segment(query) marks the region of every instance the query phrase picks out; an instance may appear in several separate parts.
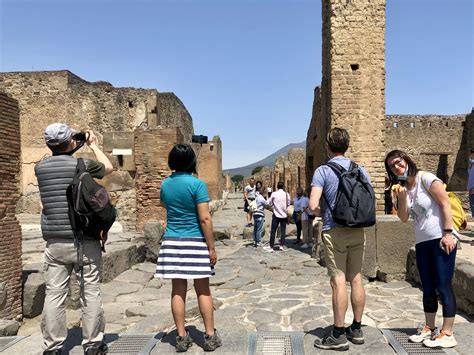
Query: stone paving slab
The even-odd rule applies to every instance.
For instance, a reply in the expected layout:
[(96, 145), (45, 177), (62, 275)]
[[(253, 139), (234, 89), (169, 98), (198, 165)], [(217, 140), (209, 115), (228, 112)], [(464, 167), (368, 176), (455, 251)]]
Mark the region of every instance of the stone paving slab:
[[(260, 248), (255, 248), (247, 241), (236, 238), (231, 240), (227, 239), (216, 242), (218, 258), (215, 277), (211, 279), (211, 288), (215, 303), (215, 325), (222, 336), (225, 345), (216, 354), (247, 354), (247, 331), (306, 331), (305, 348), (307, 354), (321, 352), (313, 347), (315, 337), (332, 324), (331, 290), (326, 270), (310, 257), (308, 252), (291, 245), (285, 252), (267, 252)], [(112, 339), (119, 332), (130, 334), (143, 334), (164, 331), (169, 333), (162, 342), (153, 350), (153, 354), (174, 354), (174, 339), (176, 335), (170, 307), (171, 281), (151, 278), (155, 264), (144, 262), (136, 265), (102, 286), (108, 339)], [(404, 281), (394, 281), (387, 283), (365, 280), (366, 298), (366, 311), (362, 320), (368, 341), (362, 346), (352, 346), (350, 353), (393, 353), (379, 329), (386, 328), (416, 327), (423, 319), (421, 290)], [(186, 324), (196, 344), (187, 352), (197, 354), (203, 353), (202, 344), (204, 326), (199, 315), (196, 296), (190, 281), (188, 287)], [(25, 322), (20, 329), (21, 335), (31, 335), (17, 345), (16, 353), (26, 354), (30, 350), (39, 349), (41, 345), (39, 326), (39, 317)], [(472, 349), (474, 329), (473, 322), (460, 312), (456, 316), (455, 333), (460, 344), (457, 349), (461, 353)], [(212, 218), (219, 224), (229, 226), (232, 222), (242, 229), (245, 222), (245, 214), (235, 206), (242, 201), (230, 198), (224, 215), (217, 211)], [(80, 332), (78, 327), (70, 330), (73, 353), (80, 350)], [(350, 304), (345, 320), (348, 325), (352, 320)], [(230, 213), (239, 213), (233, 220)], [(441, 309), (438, 315), (438, 324), (441, 319)], [(291, 236), (289, 242), (295, 241)]]

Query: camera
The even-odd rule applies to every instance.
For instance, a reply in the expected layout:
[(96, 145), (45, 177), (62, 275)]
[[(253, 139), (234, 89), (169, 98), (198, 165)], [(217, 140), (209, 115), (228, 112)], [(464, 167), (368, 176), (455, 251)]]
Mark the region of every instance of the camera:
[(207, 144), (208, 142), (208, 137), (203, 135), (192, 135), (192, 143), (198, 143), (202, 145), (203, 144)]
[(86, 132), (80, 131), (82, 132), (75, 133), (72, 137), (74, 140), (79, 141), (87, 141), (88, 137), (88, 134)]

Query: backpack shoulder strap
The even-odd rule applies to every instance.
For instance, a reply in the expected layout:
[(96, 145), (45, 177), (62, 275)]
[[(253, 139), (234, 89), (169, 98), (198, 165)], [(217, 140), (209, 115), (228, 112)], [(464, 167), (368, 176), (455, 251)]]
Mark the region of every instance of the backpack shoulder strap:
[[(335, 173), (338, 178), (340, 178), (340, 177), (344, 171), (346, 171), (342, 166), (334, 162), (328, 162), (326, 165), (331, 168), (331, 170)], [(352, 167), (352, 163), (351, 161), (351, 165)]]
[[(325, 164), (327, 166), (334, 172), (339, 180), (340, 180), (341, 176), (344, 171), (346, 171), (342, 166), (334, 162), (327, 162), (329, 163)], [(331, 207), (331, 206), (325, 195), (324, 190), (322, 193), (322, 196), (325, 202), (326, 202), (326, 206), (330, 209), (331, 213), (334, 211)]]

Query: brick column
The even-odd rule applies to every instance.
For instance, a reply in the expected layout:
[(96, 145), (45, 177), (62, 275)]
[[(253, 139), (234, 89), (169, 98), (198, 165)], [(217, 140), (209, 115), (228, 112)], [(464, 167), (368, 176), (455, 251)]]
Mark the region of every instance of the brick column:
[(15, 208), (20, 195), (19, 190), (19, 182), (21, 154), (19, 110), (17, 101), (8, 97), (5, 93), (0, 93), (0, 213), (0, 318), (9, 319), (22, 318), (22, 287), (21, 282), (22, 264), (21, 260), (22, 246), (21, 228), (15, 216)]
[[(385, 152), (385, 97), (384, 93), (385, 85), (385, 0), (358, 0), (354, 1), (322, 0), (323, 20), (323, 68), (322, 91), (322, 116), (327, 122), (327, 128), (339, 127), (347, 129), (351, 138), (350, 146), (347, 156), (366, 167), (372, 179), (377, 199), (377, 211), (384, 213), (384, 181), (385, 171), (383, 163)], [(320, 153), (324, 153), (324, 146), (319, 146)]]
[(183, 143), (183, 135), (178, 127), (173, 128), (153, 129), (145, 131), (138, 128), (135, 132), (134, 154), (135, 158), (136, 174), (135, 181), (137, 205), (137, 231), (142, 231), (146, 221), (151, 220), (166, 220), (166, 211), (160, 204), (160, 191), (162, 180), (171, 174), (168, 164), (168, 154), (176, 143)]
[(209, 195), (212, 200), (218, 200), (222, 198), (222, 143), (219, 137), (215, 136), (212, 140), (201, 146), (195, 147), (198, 157), (197, 172), (198, 170), (198, 177), (204, 181), (208, 188)]

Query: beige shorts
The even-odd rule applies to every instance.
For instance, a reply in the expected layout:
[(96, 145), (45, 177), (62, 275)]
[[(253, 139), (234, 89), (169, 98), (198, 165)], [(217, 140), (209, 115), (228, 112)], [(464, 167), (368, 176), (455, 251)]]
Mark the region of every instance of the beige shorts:
[(361, 272), (364, 255), (365, 239), (365, 232), (364, 228), (354, 228), (341, 227), (321, 232), (326, 258), (326, 262), (329, 274), (331, 277), (343, 274), (347, 276), (355, 276), (356, 274)]

